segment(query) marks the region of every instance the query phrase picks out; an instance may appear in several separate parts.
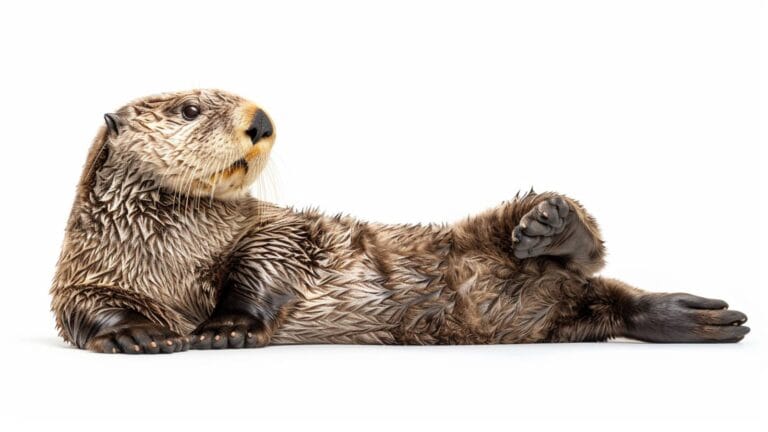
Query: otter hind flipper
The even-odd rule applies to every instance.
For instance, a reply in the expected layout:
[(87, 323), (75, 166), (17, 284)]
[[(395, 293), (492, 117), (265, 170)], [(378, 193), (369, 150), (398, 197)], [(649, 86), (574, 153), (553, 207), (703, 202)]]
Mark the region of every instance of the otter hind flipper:
[(747, 316), (741, 312), (728, 309), (727, 303), (721, 300), (710, 299), (684, 293), (646, 293), (638, 299), (627, 317), (627, 337), (649, 342), (697, 343), (706, 342), (739, 342), (751, 330), (743, 325), (747, 320)]

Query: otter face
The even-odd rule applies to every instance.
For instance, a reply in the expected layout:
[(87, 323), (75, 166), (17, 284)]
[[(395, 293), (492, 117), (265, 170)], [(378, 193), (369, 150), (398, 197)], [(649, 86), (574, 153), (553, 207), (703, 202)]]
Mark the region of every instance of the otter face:
[(110, 150), (118, 157), (136, 161), (141, 170), (153, 175), (160, 184), (178, 194), (224, 198), (234, 198), (244, 195), (265, 166), (275, 139), (274, 127), (266, 113), (254, 104), (237, 96), (218, 90), (195, 90), (187, 92), (169, 93), (139, 99), (121, 108), (117, 113), (105, 115)]

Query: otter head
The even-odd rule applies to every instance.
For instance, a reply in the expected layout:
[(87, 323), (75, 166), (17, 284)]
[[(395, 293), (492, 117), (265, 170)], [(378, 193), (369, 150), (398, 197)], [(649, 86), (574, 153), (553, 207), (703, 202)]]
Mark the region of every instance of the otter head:
[(217, 90), (195, 90), (186, 92), (168, 93), (135, 100), (114, 113), (105, 114), (106, 140), (111, 157), (122, 159), (135, 165), (138, 169), (155, 178), (160, 185), (178, 194), (224, 198), (234, 198), (244, 195), (265, 166), (275, 138), (275, 131), (267, 114), (256, 105), (235, 95)]

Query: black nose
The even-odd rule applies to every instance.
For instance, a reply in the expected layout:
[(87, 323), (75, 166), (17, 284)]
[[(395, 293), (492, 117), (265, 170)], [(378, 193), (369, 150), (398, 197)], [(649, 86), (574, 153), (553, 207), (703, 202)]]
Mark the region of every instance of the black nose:
[(263, 110), (258, 110), (253, 119), (249, 127), (246, 131), (246, 134), (250, 137), (253, 144), (255, 144), (262, 138), (271, 136), (273, 133), (273, 127), (269, 119)]

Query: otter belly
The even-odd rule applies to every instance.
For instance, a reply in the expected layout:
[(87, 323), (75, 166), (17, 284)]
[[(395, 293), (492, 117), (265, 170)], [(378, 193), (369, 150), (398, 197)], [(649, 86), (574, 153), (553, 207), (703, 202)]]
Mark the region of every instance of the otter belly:
[(325, 270), (319, 272), (320, 276), (302, 289), (297, 289), (297, 296), (272, 338), (273, 344), (313, 343), (366, 344), (435, 343), (440, 323), (445, 315), (447, 303), (442, 297), (444, 286), (433, 278), (414, 272), (404, 272), (396, 277), (385, 278), (369, 268), (360, 265), (343, 273)]

